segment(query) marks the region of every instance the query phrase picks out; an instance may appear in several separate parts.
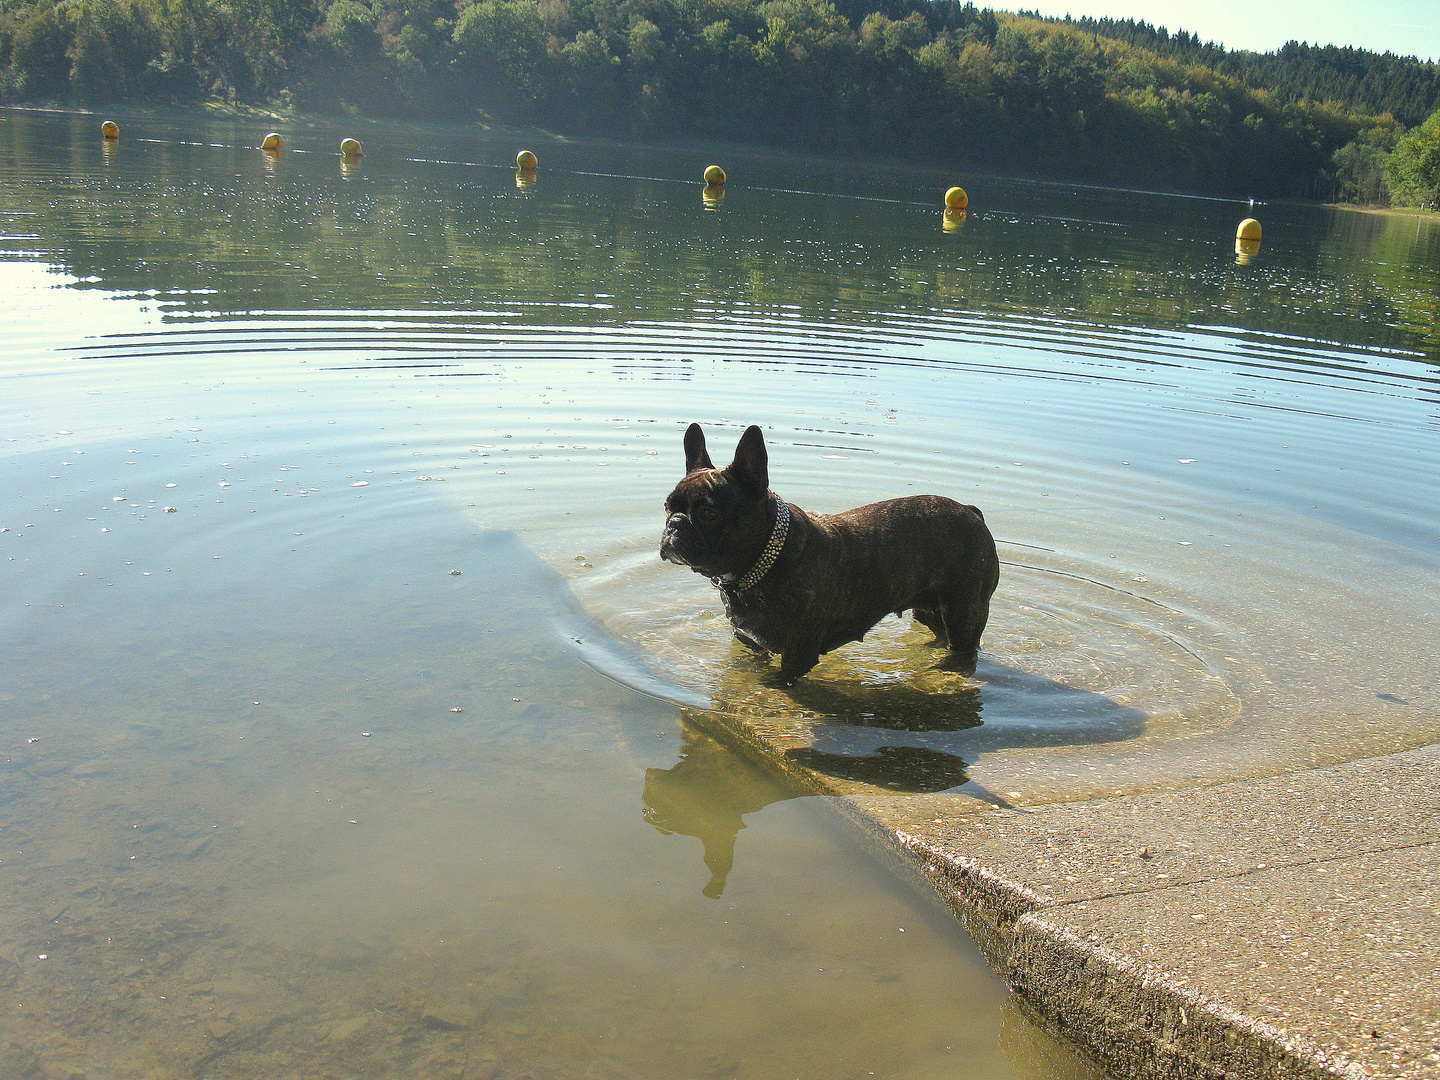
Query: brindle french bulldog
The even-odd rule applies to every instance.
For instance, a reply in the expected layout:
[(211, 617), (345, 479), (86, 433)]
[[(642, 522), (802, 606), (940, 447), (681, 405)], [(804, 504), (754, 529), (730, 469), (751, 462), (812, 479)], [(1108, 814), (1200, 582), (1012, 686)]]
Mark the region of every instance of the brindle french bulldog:
[(792, 682), (810, 671), (824, 653), (861, 638), (886, 615), (910, 610), (951, 653), (946, 667), (972, 674), (998, 575), (997, 548), (979, 509), (940, 496), (920, 495), (871, 504), (834, 515), (809, 513), (780, 499), (768, 489), (768, 458), (761, 430), (753, 425), (743, 433), (731, 465), (719, 470), (710, 461), (701, 427), (691, 424), (684, 438), (687, 473), (665, 501), (666, 523), (660, 546), (660, 557), (709, 577), (719, 590), (737, 639), (762, 654), (781, 654), (781, 679)]

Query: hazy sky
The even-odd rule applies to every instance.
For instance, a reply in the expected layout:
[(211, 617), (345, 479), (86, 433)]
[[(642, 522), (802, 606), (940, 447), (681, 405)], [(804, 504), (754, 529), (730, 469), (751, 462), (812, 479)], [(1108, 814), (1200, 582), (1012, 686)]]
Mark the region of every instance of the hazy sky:
[(1351, 45), (1374, 51), (1418, 56), (1422, 60), (1440, 60), (1440, 0), (1370, 0), (1356, 3), (1337, 0), (1260, 0), (1246, 4), (1227, 2), (1204, 4), (1172, 0), (1026, 0), (976, 4), (1008, 10), (1038, 10), (1041, 14), (1139, 19), (1173, 31), (1186, 30), (1231, 49), (1273, 51), (1291, 39), (1317, 44)]

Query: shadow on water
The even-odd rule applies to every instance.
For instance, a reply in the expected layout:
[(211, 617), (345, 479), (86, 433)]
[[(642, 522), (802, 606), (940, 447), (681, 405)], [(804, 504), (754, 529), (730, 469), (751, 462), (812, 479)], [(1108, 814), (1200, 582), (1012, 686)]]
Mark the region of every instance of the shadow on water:
[[(1065, 746), (1112, 742), (1139, 737), (1145, 731), (1146, 715), (1107, 696), (1070, 685), (981, 656), (974, 681), (935, 670), (917, 673), (918, 686), (899, 682), (875, 687), (860, 681), (802, 680), (782, 691), (816, 727), (832, 733), (850, 729), (879, 729), (917, 733), (939, 741), (955, 753), (975, 759), (982, 753), (1018, 747)], [(987, 724), (983, 716), (987, 708), (1004, 722)]]
[(823, 751), (812, 748), (792, 748), (786, 751), (786, 758), (814, 771), (838, 778), (889, 788), (902, 793), (937, 792), (968, 783), (967, 763), (955, 755), (923, 747), (883, 745), (875, 748), (873, 754), (861, 757)]
[[(685, 712), (685, 742), (679, 762), (669, 770), (647, 769), (644, 794), (646, 819), (662, 830), (701, 838), (712, 877), (704, 892), (718, 898), (733, 863), (735, 841), (745, 815), (784, 799), (815, 794), (924, 794), (961, 789), (993, 806), (1011, 808), (1007, 799), (971, 780), (968, 771), (982, 753), (1017, 746), (1062, 746), (1119, 741), (1140, 736), (1146, 727), (1144, 714), (1106, 698), (999, 665), (982, 665), (981, 677), (1000, 683), (1002, 695), (1026, 694), (1038, 708), (1048, 695), (1085, 698), (1084, 715), (1067, 731), (1048, 727), (1035, 731), (1003, 726), (987, 730), (981, 715), (988, 687), (973, 685), (931, 695), (908, 687), (894, 686), (860, 692), (806, 679), (785, 691), (796, 704), (789, 717), (770, 709), (758, 726), (725, 708)], [(754, 746), (756, 726), (771, 752), (754, 755), (742, 749)], [(807, 745), (785, 745), (800, 739)]]
[[(962, 788), (993, 806), (1010, 808), (1006, 799), (972, 781), (967, 770), (984, 753), (1019, 747), (1052, 747), (1115, 742), (1139, 737), (1145, 732), (1146, 715), (1109, 698), (983, 658), (974, 681), (935, 669), (917, 674), (918, 685), (896, 682), (875, 686), (853, 679), (805, 678), (783, 689), (772, 684), (770, 667), (737, 647), (711, 707), (682, 709), (683, 744), (674, 767), (646, 769), (643, 796), (644, 818), (663, 833), (698, 837), (711, 878), (703, 894), (718, 899), (733, 866), (736, 842), (746, 816), (779, 801), (814, 794), (928, 794)], [(561, 633), (592, 667), (625, 685), (681, 703), (693, 702), (694, 692), (674, 685), (636, 644), (617, 637), (568, 598), (557, 621)], [(992, 695), (1008, 722), (987, 725), (982, 715)], [(1037, 722), (1023, 722), (1028, 710)]]
[[(983, 754), (1020, 747), (1062, 747), (1115, 742), (1137, 738), (1146, 732), (1146, 714), (1104, 695), (982, 656), (973, 679), (940, 669), (917, 666), (908, 677), (872, 683), (861, 666), (850, 672), (844, 659), (833, 660), (825, 669), (827, 678), (808, 677), (781, 689), (752, 676), (754, 669), (742, 656), (723, 681), (712, 712), (754, 725), (770, 736), (786, 729), (807, 739), (812, 750), (867, 755), (888, 741), (901, 736), (903, 744), (939, 750), (975, 763)], [(899, 783), (907, 790), (943, 790), (945, 786), (913, 786), (910, 780), (891, 776), (884, 783)], [(908, 653), (909, 658), (923, 661), (924, 653)]]
[(807, 678), (777, 689), (808, 714), (826, 721), (850, 726), (916, 732), (960, 732), (981, 726), (984, 706), (981, 686), (966, 680), (947, 679), (940, 686), (924, 689), (898, 682), (875, 688), (858, 682), (846, 684)]

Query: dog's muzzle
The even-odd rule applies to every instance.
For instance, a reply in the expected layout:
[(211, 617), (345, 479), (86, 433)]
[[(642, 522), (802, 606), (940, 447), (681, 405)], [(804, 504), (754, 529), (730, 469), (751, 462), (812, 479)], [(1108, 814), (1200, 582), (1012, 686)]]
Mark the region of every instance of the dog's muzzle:
[(695, 542), (694, 531), (687, 518), (677, 514), (668, 519), (660, 543), (660, 558), (676, 565), (695, 568)]
[(661, 559), (677, 565), (686, 566), (690, 565), (683, 555), (677, 550), (675, 530), (672, 525), (667, 527), (662, 535), (659, 551)]

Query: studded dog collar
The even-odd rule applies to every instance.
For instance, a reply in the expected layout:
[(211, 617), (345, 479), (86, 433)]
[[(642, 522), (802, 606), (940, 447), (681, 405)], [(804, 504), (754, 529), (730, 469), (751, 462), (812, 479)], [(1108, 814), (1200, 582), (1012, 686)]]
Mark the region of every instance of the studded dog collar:
[(756, 563), (743, 577), (735, 581), (726, 581), (720, 578), (711, 579), (717, 588), (724, 588), (736, 591), (745, 591), (755, 586), (773, 566), (785, 544), (791, 519), (791, 512), (788, 504), (777, 496), (774, 496), (776, 515), (769, 540)]

